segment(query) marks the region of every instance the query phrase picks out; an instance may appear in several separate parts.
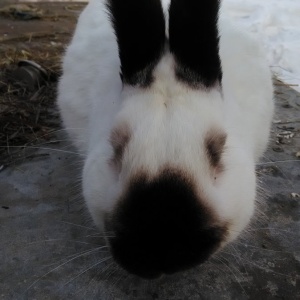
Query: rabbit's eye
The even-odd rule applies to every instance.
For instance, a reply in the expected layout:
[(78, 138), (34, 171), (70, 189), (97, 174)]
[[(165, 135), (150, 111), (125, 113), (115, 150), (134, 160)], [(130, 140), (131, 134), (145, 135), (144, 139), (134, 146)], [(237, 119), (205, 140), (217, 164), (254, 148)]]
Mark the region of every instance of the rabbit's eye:
[(120, 170), (125, 149), (130, 139), (130, 132), (127, 126), (125, 124), (124, 126), (120, 126), (114, 129), (111, 133), (110, 138), (110, 142), (113, 148), (114, 152), (113, 156), (111, 159), (111, 163), (119, 170)]
[(223, 170), (222, 169), (221, 157), (224, 150), (224, 148), (226, 141), (226, 134), (221, 132), (211, 131), (213, 132), (208, 133), (205, 143), (206, 149), (210, 164), (213, 168), (218, 170), (219, 171)]

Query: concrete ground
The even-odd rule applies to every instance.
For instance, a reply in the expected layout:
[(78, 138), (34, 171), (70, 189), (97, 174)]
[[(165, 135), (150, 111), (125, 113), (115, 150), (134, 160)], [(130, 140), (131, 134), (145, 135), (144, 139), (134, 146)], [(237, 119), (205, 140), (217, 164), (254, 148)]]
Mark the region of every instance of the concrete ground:
[(296, 155), (300, 150), (300, 95), (290, 88), (277, 82), (276, 91), (277, 114), (274, 121), (270, 146), (262, 163), (257, 168), (260, 185), (256, 217), (243, 236), (205, 264), (190, 271), (153, 281), (146, 281), (133, 277), (118, 269), (112, 261), (97, 230), (90, 221), (80, 193), (80, 159), (66, 138), (63, 130), (56, 131), (51, 137), (51, 142), (46, 142), (27, 148), (12, 164), (0, 166), (0, 299), (63, 299), (140, 300), (161, 299), (165, 300), (222, 299), (300, 299), (300, 160)]

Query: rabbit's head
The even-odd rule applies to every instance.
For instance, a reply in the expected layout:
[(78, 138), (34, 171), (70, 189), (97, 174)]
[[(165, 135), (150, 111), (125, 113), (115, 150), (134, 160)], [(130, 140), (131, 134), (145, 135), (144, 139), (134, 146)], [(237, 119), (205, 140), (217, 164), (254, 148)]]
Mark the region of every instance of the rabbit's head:
[(222, 96), (222, 74), (219, 53), (219, 41), (217, 25), (219, 1), (215, 0), (200, 1), (172, 0), (170, 4), (168, 26), (165, 26), (164, 14), (159, 0), (116, 1), (110, 0), (107, 5), (118, 42), (121, 65), (120, 71), (123, 84), (122, 105), (107, 140), (98, 144), (90, 151), (84, 167), (83, 182), (84, 195), (90, 212), (96, 224), (104, 230), (113, 255), (116, 261), (129, 272), (148, 278), (183, 270), (203, 262), (224, 245), (235, 238), (247, 225), (253, 213), (255, 194), (255, 176), (253, 155), (242, 148), (226, 123), (229, 116), (224, 113), (226, 104)]

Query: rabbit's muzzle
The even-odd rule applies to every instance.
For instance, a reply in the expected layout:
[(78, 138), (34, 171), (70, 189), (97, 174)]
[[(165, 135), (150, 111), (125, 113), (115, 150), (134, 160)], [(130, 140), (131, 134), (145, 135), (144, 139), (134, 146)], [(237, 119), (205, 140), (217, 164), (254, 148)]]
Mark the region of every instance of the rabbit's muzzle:
[(217, 225), (215, 216), (203, 203), (196, 193), (192, 180), (178, 172), (167, 168), (152, 180), (144, 174), (137, 175), (130, 183), (125, 196), (121, 198), (113, 213), (106, 221), (107, 227), (112, 230), (113, 235), (109, 240), (111, 250), (116, 262), (129, 272), (144, 278), (153, 278), (158, 277), (162, 274), (169, 274), (190, 268), (203, 262), (211, 256), (219, 247), (226, 237), (227, 227)]

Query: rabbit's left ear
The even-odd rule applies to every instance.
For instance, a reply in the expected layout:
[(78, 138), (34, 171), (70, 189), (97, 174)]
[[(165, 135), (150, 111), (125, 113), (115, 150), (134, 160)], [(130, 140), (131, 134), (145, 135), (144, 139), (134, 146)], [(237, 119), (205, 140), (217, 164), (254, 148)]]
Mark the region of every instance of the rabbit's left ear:
[(155, 66), (163, 53), (165, 41), (165, 21), (162, 6), (160, 0), (107, 0), (107, 6), (115, 32), (119, 49), (119, 55), (121, 63), (121, 73), (124, 84), (135, 85), (145, 87), (150, 85), (153, 79), (152, 72)]
[(219, 44), (218, 21), (220, 2), (219, 0), (171, 0), (169, 11), (169, 37), (170, 51), (174, 55), (176, 63), (176, 75), (178, 79), (193, 87), (200, 87), (209, 88), (221, 83), (222, 74), (221, 65), (219, 54)]

